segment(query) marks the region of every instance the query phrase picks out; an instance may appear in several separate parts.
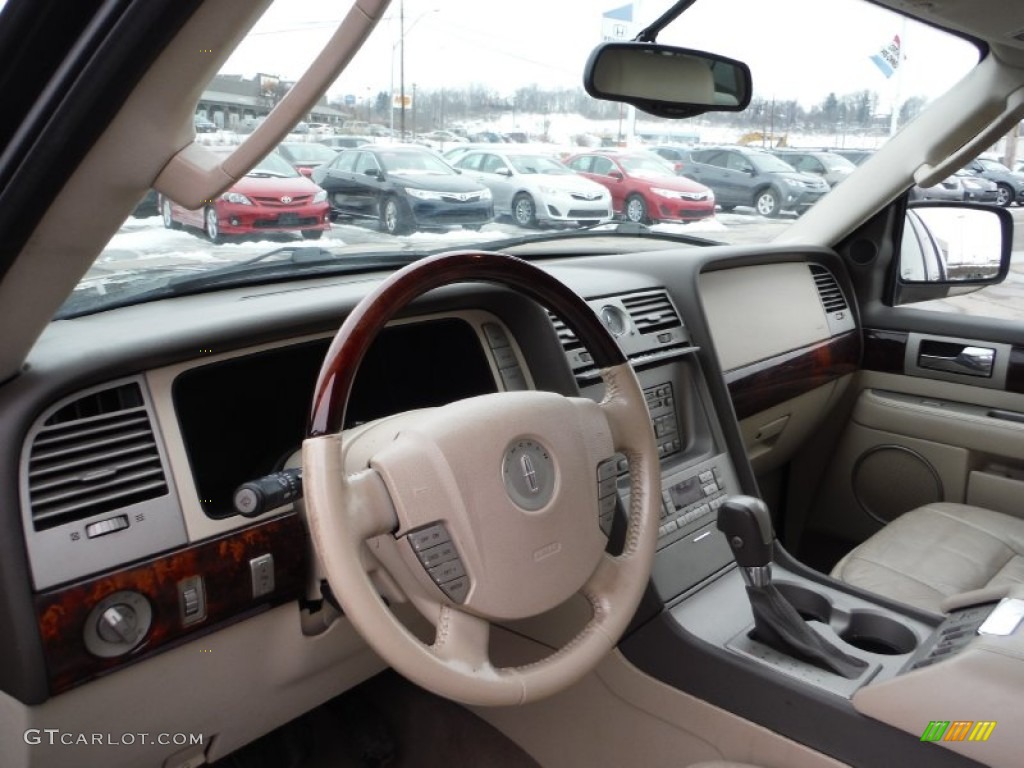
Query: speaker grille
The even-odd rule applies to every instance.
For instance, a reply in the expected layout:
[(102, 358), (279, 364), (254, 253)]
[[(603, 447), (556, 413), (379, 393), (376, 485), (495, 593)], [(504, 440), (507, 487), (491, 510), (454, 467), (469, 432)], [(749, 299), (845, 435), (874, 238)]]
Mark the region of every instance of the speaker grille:
[(906, 512), (926, 504), (941, 501), (944, 495), (941, 479), (932, 464), (919, 453), (900, 445), (880, 445), (862, 454), (854, 466), (852, 474), (852, 483), (854, 495), (861, 508), (876, 521), (887, 524)]

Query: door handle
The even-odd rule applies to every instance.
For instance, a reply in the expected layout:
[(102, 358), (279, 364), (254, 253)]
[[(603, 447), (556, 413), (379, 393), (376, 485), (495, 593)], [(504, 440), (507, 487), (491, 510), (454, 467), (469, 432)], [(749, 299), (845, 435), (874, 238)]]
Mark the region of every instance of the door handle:
[(935, 370), (973, 376), (990, 377), (994, 366), (995, 349), (971, 346), (964, 346), (955, 354), (934, 354), (920, 353), (918, 363), (920, 367)]

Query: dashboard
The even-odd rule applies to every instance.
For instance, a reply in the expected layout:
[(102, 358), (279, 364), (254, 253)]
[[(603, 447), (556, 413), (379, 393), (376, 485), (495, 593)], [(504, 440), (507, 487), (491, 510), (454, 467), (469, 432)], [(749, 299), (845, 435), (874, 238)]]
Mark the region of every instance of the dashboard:
[[(201, 638), (243, 635), (270, 620), (294, 624), (300, 656), (327, 625), (309, 617), (330, 610), (298, 505), (287, 504), (253, 520), (234, 513), (233, 492), (241, 484), (293, 465), (303, 437), (316, 377), (334, 330), (359, 299), (379, 282), (373, 275), (234, 289), (132, 307), (52, 324), (37, 346), (23, 375), (4, 389), (0, 433), (4, 451), (19, 456), (16, 499), (22, 530), (6, 532), (24, 542), (32, 594), (26, 636), (37, 638), (18, 679), (3, 681), (6, 691), (33, 705), (77, 688), (86, 696), (92, 680), (110, 676), (129, 684), (132, 669)], [(733, 564), (729, 549), (715, 525), (715, 512), (726, 495), (755, 489), (742, 423), (855, 370), (860, 352), (855, 316), (844, 298), (845, 275), (837, 257), (824, 249), (712, 249), (718, 256), (689, 248), (544, 260), (541, 265), (586, 299), (627, 355), (643, 387), (662, 462), (662, 519), (652, 584), (660, 601), (671, 602)], [(534, 303), (502, 287), (472, 283), (448, 286), (418, 300), (378, 338), (361, 366), (345, 422), (350, 427), (395, 413), (498, 391), (535, 388), (600, 399), (604, 388), (588, 354), (562, 322)], [(602, 498), (599, 518), (613, 548), (628, 501), (624, 459), (614, 494)], [(380, 665), (362, 658), (343, 686), (373, 673)], [(811, 423), (825, 415), (823, 407), (791, 417)]]

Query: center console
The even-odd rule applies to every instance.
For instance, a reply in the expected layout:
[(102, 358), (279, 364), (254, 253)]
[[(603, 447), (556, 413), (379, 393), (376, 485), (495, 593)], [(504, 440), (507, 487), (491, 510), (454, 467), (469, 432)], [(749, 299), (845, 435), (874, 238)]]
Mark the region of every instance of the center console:
[[(970, 717), (989, 725), (1015, 705), (1006, 700), (991, 706), (978, 703), (989, 687), (970, 681), (970, 669), (983, 661), (999, 674), (1024, 682), (1024, 654), (1016, 647), (994, 651), (998, 644), (1020, 645), (1024, 639), (977, 634), (991, 616), (996, 603), (967, 606), (945, 617), (881, 599), (810, 570), (779, 549), (772, 567), (773, 585), (807, 628), (856, 663), (846, 677), (761, 641), (756, 634), (748, 586), (717, 523), (719, 510), (729, 497), (744, 493), (697, 355), (681, 322), (669, 331), (646, 332), (625, 296), (591, 299), (593, 310), (612, 323), (644, 389), (661, 461), (661, 522), (645, 620), (621, 641), (619, 648), (634, 665), (661, 681), (855, 765), (922, 764), (936, 766), (1012, 765), (991, 738), (984, 744), (930, 744), (922, 735), (931, 723)], [(600, 400), (603, 386), (568, 331), (555, 323), (582, 394)], [(619, 462), (621, 509), (628, 509), (626, 464)], [(934, 701), (922, 679), (949, 698)], [(957, 687), (973, 709), (956, 703)]]
[[(688, 334), (666, 292), (654, 290), (593, 299), (588, 302), (619, 342), (634, 368), (644, 392), (661, 461), (661, 521), (652, 581), (659, 598), (669, 601), (732, 564), (731, 552), (715, 525), (718, 509), (727, 496), (742, 491), (734, 467), (727, 451), (698, 360)], [(599, 401), (603, 394), (603, 385), (570, 331), (556, 320), (555, 325), (582, 394)], [(623, 459), (619, 464), (619, 491), (623, 509), (628, 509), (627, 467)], [(610, 512), (601, 523), (610, 526)]]

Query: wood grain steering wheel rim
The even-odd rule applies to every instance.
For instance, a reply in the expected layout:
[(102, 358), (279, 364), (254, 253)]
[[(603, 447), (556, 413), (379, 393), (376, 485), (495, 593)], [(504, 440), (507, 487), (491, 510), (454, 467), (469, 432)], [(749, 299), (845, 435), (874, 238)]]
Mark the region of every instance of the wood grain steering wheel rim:
[[(526, 262), (504, 254), (468, 251), (443, 254), (414, 262), (388, 278), (350, 313), (329, 348), (317, 383), (303, 453), (306, 510), (313, 542), (333, 591), (353, 626), (383, 659), (413, 682), (448, 698), (474, 705), (510, 705), (532, 701), (566, 688), (593, 668), (616, 644), (633, 616), (650, 576), (660, 512), (659, 462), (644, 397), (632, 368), (587, 303), (554, 278)], [(482, 396), (372, 424), (385, 437), (368, 440), (375, 448), (369, 452), (341, 428), (358, 366), (381, 328), (416, 297), (443, 284), (480, 281), (501, 284), (534, 299), (558, 315), (590, 351), (604, 379), (606, 395), (601, 403), (542, 392), (508, 392)], [(536, 663), (517, 667), (494, 667), (487, 651), (492, 622), (539, 614), (579, 592), (590, 602), (593, 617), (564, 647)], [(609, 463), (617, 452), (629, 459), (630, 505), (624, 546), (619, 556), (607, 554), (597, 523), (599, 496), (608, 487)], [(437, 628), (433, 644), (422, 643), (389, 611), (366, 571), (363, 559), (368, 544), (398, 585)], [(460, 568), (464, 562), (469, 596), (451, 600), (412, 541), (440, 526)], [(548, 497), (537, 508), (525, 508), (501, 468), (502, 457), (516, 456), (525, 444), (546, 473)]]

